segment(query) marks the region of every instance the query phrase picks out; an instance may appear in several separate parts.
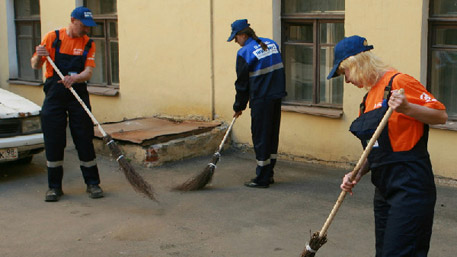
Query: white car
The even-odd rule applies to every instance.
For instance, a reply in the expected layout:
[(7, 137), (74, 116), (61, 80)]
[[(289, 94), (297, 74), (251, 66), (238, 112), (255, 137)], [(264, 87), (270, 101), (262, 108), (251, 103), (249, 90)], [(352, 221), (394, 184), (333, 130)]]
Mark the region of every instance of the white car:
[(6, 90), (0, 88), (0, 163), (4, 162), (17, 161), (27, 163), (31, 161), (34, 155), (44, 150), (44, 141), (41, 126), (40, 114), (41, 110), (40, 106), (23, 97)]

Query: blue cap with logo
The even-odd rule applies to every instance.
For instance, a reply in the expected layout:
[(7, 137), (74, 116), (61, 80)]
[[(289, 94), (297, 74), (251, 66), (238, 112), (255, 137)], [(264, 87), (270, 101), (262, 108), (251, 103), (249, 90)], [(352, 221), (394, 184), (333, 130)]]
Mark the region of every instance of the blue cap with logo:
[(334, 63), (333, 68), (330, 72), (326, 79), (330, 79), (339, 75), (336, 72), (341, 62), (347, 58), (366, 51), (373, 49), (373, 45), (368, 45), (366, 38), (357, 35), (347, 37), (338, 42), (334, 49)]
[(246, 19), (241, 19), (234, 21), (231, 25), (231, 29), (232, 29), (231, 33), (227, 41), (229, 42), (233, 40), (236, 34), (242, 30), (250, 26), (250, 24), (248, 24), (248, 20)]
[(82, 6), (81, 6), (74, 9), (71, 14), (71, 17), (75, 18), (79, 20), (86, 26), (90, 26), (90, 27), (98, 25), (94, 22), (91, 11), (89, 8)]

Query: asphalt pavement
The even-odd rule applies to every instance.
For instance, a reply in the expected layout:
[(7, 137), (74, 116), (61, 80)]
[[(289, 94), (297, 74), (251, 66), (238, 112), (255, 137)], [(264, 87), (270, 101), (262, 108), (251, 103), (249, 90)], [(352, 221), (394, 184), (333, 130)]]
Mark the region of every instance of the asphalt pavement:
[[(87, 196), (74, 146), (69, 142), (65, 154), (63, 190), (65, 194), (59, 202), (53, 203), (44, 202), (47, 180), (44, 152), (36, 156), (30, 164), (0, 164), (0, 256), (5, 257), (99, 256), (174, 257), (240, 257), (245, 256), (274, 257), (299, 256), (310, 237), (310, 233), (320, 230), (340, 194), (339, 183), (347, 170), (319, 165), (279, 160), (276, 168), (275, 183), (269, 189), (256, 189), (244, 187), (243, 183), (254, 176), (255, 162), (253, 153), (230, 149), (224, 152), (217, 166), (212, 183), (203, 190), (192, 192), (175, 192), (172, 188), (199, 173), (205, 168), (212, 156), (206, 156), (170, 163), (154, 168), (147, 168), (134, 164), (135, 169), (154, 187), (158, 203), (150, 200), (135, 192), (128, 183), (116, 162), (108, 157), (98, 156), (98, 162), (105, 198), (91, 199)], [(351, 196), (347, 196), (328, 231), (328, 241), (315, 256), (328, 257), (361, 257), (374, 256), (374, 232), (372, 206), (373, 187), (368, 177), (364, 177)], [(457, 250), (457, 187), (438, 185), (438, 195), (430, 253), (429, 257), (455, 257)]]

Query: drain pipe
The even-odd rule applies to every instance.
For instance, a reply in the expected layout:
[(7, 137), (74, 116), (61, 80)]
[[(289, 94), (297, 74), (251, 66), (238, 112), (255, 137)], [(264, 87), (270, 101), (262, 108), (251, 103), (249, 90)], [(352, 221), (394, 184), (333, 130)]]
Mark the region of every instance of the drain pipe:
[(215, 94), (214, 63), (214, 28), (213, 7), (213, 0), (209, 0), (210, 8), (210, 66), (211, 86), (211, 119), (214, 120), (216, 119), (215, 108)]

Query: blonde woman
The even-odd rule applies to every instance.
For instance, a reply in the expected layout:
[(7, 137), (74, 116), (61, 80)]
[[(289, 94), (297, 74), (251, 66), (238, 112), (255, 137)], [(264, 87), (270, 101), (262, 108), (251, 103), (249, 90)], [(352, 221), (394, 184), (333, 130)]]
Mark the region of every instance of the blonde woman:
[[(388, 108), (391, 107), (394, 111), (367, 159), (354, 181), (350, 181), (349, 174), (345, 175), (340, 188), (352, 194), (352, 190), (362, 176), (371, 170), (371, 181), (375, 185), (374, 202), (376, 249), (376, 257), (394, 257), (399, 256), (422, 257), (427, 256), (432, 230), (436, 192), (433, 173), (427, 148), (429, 124), (442, 124), (447, 121), (446, 107), (431, 95), (420, 82), (407, 74), (403, 74), (385, 64), (371, 52), (374, 46), (368, 45), (365, 38), (358, 36), (352, 36), (343, 39), (335, 47), (334, 67), (327, 78), (329, 79), (344, 74), (346, 83), (351, 83), (358, 87), (368, 90), (360, 105), (359, 117), (351, 124), (350, 131), (361, 140), (363, 147), (365, 147)], [(398, 92), (399, 88), (404, 88), (404, 95)]]

